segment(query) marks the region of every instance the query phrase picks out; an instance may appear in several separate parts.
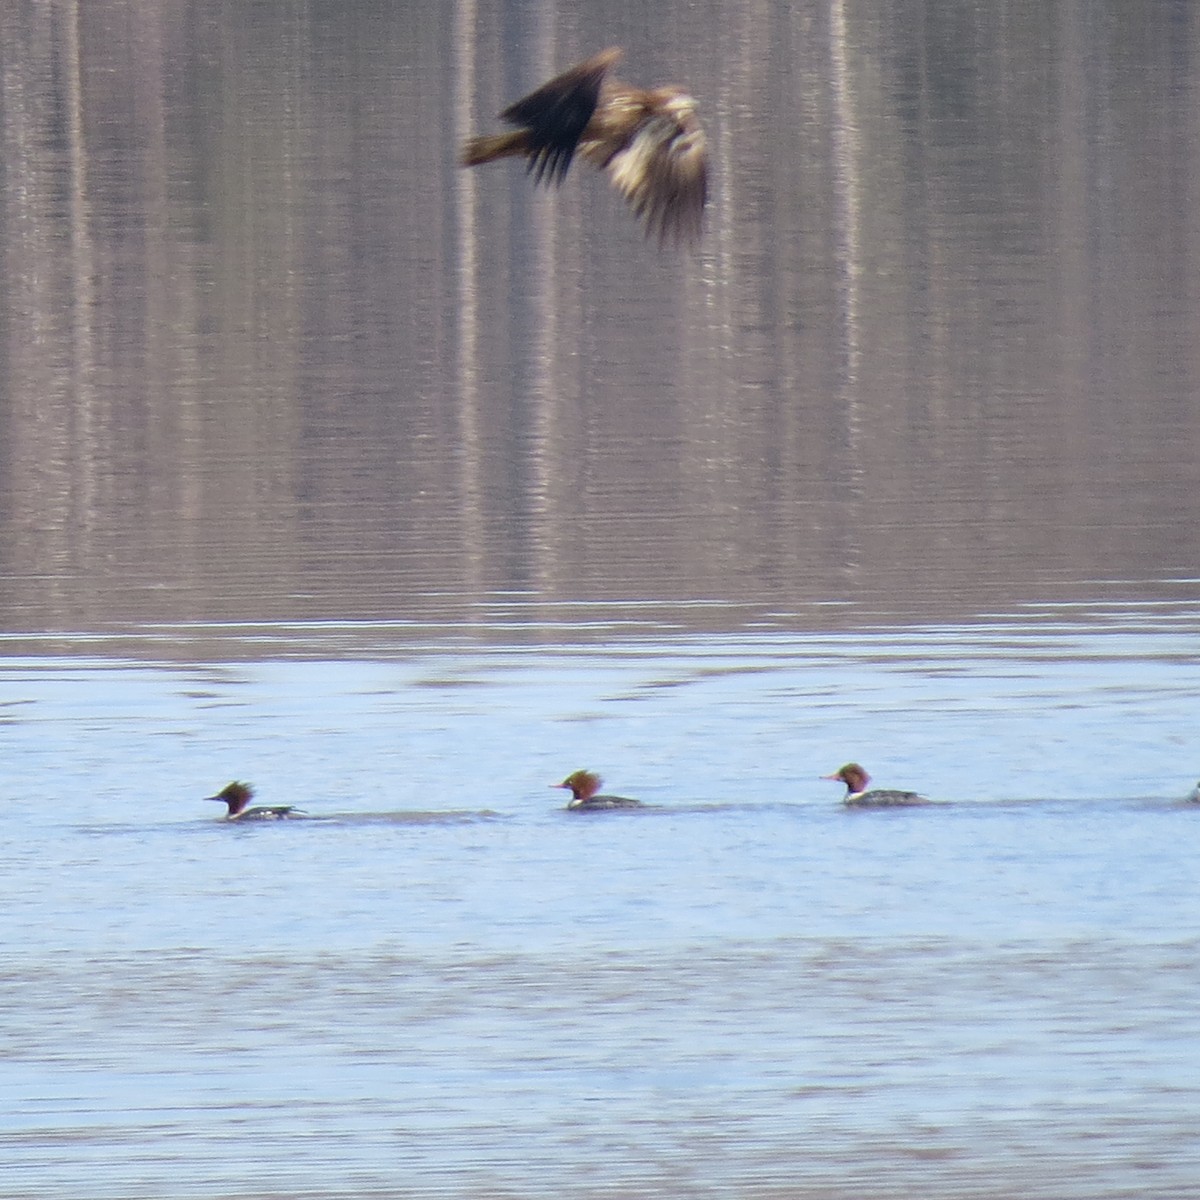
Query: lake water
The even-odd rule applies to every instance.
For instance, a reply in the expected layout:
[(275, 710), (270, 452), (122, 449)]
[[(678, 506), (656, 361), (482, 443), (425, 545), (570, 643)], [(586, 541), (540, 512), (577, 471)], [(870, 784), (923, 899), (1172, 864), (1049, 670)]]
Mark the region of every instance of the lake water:
[[(550, 648), (413, 641), (387, 627), (344, 630), (359, 649), (332, 657), (336, 632), (242, 630), (248, 660), (183, 664), (105, 657), (95, 642), (72, 656), (14, 652), (2, 670), (9, 823), (0, 880), (6, 931), (0, 994), (4, 1036), (6, 1196), (714, 1195), (1081, 1197), (1193, 1194), (1200, 1161), (1191, 1121), (1200, 1080), (1200, 940), (1193, 910), (1199, 813), (1161, 768), (1191, 743), (1200, 673), (1198, 613), (1126, 607), (1049, 620), (809, 636), (753, 630), (721, 637), (653, 633)], [(820, 775), (855, 754), (946, 802), (920, 811), (846, 812)], [(200, 797), (251, 771), (265, 802), (303, 801), (309, 819), (253, 826), (223, 823)], [(651, 805), (645, 811), (577, 816), (546, 785), (587, 763)]]
[[(501, 5), (62, 3), (0, 12), (0, 721), (7, 834), (0, 845), (0, 1195), (5, 1200), (736, 1197), (740, 1200), (1190, 1200), (1200, 1187), (1200, 924), (1196, 913), (1200, 684), (1200, 10), (1189, 6), (854, 4)], [(709, 229), (696, 254), (659, 254), (601, 179), (577, 170), (554, 195), (534, 192), (518, 166), (459, 171), (455, 144), (558, 67), (615, 42), (635, 82), (685, 81), (698, 98), (714, 154)], [(826, 775), (850, 759), (939, 803), (904, 811), (847, 811)], [(235, 777), (307, 816), (258, 826), (225, 822), (204, 798)], [(646, 809), (569, 815), (552, 784), (585, 765)]]

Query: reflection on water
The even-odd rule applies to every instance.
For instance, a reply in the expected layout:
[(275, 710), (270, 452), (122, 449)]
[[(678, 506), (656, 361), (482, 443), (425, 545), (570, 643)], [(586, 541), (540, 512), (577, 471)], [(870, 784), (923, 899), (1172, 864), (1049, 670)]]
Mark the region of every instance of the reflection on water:
[[(90, 629), (135, 621), (468, 618), (467, 605), (510, 593), (546, 601), (708, 600), (788, 607), (831, 604), (815, 622), (951, 618), (1037, 599), (1066, 582), (1193, 576), (1200, 552), (1197, 284), (1195, 43), (1200, 13), (1172, 4), (1126, 19), (1065, 3), (1003, 23), (925, 3), (757, 7), (733, 18), (712, 0), (633, 13), (605, 3), (561, 20), (510, 6), (169, 6), (120, 1), (6, 12), (0, 56), (6, 187), (0, 195), (0, 249), (7, 286), (0, 302), (0, 620), (6, 628)], [(518, 166), (479, 175), (454, 165), (458, 138), (561, 63), (624, 41), (633, 78), (681, 78), (699, 98), (715, 156), (709, 233), (699, 255), (656, 253), (599, 178), (572, 178), (558, 193), (534, 192)]]

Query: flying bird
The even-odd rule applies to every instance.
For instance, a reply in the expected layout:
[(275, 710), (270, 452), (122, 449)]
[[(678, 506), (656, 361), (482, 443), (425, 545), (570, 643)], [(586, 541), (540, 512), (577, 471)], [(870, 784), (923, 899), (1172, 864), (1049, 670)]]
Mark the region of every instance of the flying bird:
[(500, 118), (517, 128), (507, 132), (470, 138), (463, 147), (462, 166), (473, 166), (512, 156), (523, 157), (536, 183), (561, 184), (576, 153), (608, 174), (610, 180), (645, 224), (647, 236), (656, 236), (660, 243), (695, 243), (700, 237), (707, 194), (708, 159), (706, 137), (697, 119), (695, 100), (678, 86), (642, 89), (609, 76), (623, 52), (614, 46), (574, 66), (502, 111)]

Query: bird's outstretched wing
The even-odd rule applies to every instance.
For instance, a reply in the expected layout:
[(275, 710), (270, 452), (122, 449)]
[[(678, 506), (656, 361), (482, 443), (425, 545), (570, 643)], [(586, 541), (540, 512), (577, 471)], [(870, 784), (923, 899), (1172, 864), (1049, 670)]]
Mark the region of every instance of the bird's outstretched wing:
[(688, 95), (673, 89), (661, 89), (649, 94), (645, 114), (626, 143), (605, 165), (611, 181), (645, 223), (647, 235), (657, 237), (660, 245), (668, 241), (692, 243), (700, 238), (707, 193), (707, 149), (705, 136), (694, 114), (694, 104)]
[(621, 56), (622, 51), (614, 46), (569, 69), (504, 110), (500, 115), (502, 119), (525, 130), (525, 153), (528, 159), (528, 168), (537, 182), (560, 183), (569, 167), (581, 137), (590, 122), (599, 101), (604, 77)]
[(472, 137), (464, 144), (461, 162), (470, 167), (508, 157), (524, 157), (537, 183), (560, 184), (577, 152), (606, 173), (645, 225), (647, 234), (663, 242), (694, 243), (700, 238), (707, 195), (708, 158), (706, 137), (696, 116), (694, 100), (680, 87), (641, 89), (608, 77), (622, 51), (610, 48), (569, 69), (504, 110), (500, 117), (517, 128), (510, 132)]

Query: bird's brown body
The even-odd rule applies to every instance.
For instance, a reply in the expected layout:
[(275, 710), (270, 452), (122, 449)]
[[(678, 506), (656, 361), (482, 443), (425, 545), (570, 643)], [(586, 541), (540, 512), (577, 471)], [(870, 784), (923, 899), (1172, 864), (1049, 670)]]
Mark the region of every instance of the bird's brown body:
[(562, 181), (576, 153), (608, 174), (611, 181), (645, 222), (647, 234), (665, 241), (694, 243), (700, 237), (707, 194), (707, 143), (696, 116), (694, 100), (679, 87), (639, 88), (610, 77), (609, 72), (622, 53), (612, 47), (571, 68), (507, 108), (500, 117), (518, 127), (506, 133), (470, 138), (463, 147), (462, 164), (470, 167), (512, 156), (525, 158), (536, 181), (556, 184)]

